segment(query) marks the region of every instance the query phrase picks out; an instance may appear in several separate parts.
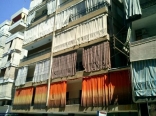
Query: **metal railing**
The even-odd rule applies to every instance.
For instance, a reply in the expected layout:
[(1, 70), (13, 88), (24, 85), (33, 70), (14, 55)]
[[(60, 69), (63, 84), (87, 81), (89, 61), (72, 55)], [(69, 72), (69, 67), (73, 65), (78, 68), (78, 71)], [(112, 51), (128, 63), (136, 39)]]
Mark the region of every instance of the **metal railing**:
[(67, 99), (66, 101), (66, 105), (79, 104), (81, 104), (81, 98), (70, 98), (72, 99)]
[(72, 1), (74, 0), (67, 0), (65, 1), (59, 5), (59, 8), (67, 4)]
[(47, 9), (46, 12), (45, 12), (39, 16), (34, 19), (34, 22), (38, 20), (47, 15)]
[[(83, 16), (88, 14), (89, 13), (93, 12), (103, 7), (108, 6), (109, 6), (109, 4), (106, 0), (105, 2), (103, 2), (96, 4), (92, 7), (88, 8), (90, 9), (84, 7), (84, 9), (82, 9), (77, 13), (75, 15), (71, 15), (70, 17), (71, 19), (75, 19), (75, 20)], [(85, 2), (84, 0), (83, 2)]]
[(154, 5), (156, 5), (156, 0), (149, 0), (149, 1), (142, 3), (141, 4), (141, 8), (144, 9), (150, 7)]
[(26, 80), (26, 82), (31, 82), (33, 79), (33, 77), (27, 77)]
[(23, 59), (22, 58), (22, 62), (32, 59), (45, 54), (50, 52), (51, 50), (51, 48), (46, 48), (48, 49), (45, 49), (36, 53), (29, 55), (27, 55), (29, 56)]

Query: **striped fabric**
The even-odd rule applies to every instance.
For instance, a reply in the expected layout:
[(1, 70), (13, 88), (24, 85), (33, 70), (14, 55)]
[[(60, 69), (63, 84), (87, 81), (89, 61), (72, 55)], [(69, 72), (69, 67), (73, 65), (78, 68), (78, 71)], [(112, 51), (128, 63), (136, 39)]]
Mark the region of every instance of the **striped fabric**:
[(97, 76), (90, 77), (86, 78), (83, 78), (82, 85), (82, 94), (81, 105), (85, 107), (92, 106), (104, 106), (108, 105), (109, 101), (109, 91), (108, 93), (109, 89), (108, 90), (109, 85), (108, 76), (106, 75), (99, 75)]
[(123, 71), (113, 72), (109, 74), (109, 82), (110, 80), (109, 85), (110, 85), (109, 88), (110, 86), (109, 91), (110, 89), (109, 93), (110, 91), (109, 95), (111, 100), (111, 104), (128, 104), (132, 102), (131, 87), (131, 83), (130, 72), (127, 70)]
[(67, 85), (65, 81), (63, 82), (52, 83), (50, 86), (50, 90), (49, 101), (48, 106), (51, 108), (56, 107), (57, 108), (61, 107), (65, 107), (66, 103), (66, 93)]
[(83, 78), (82, 85), (82, 94), (81, 105), (85, 107), (94, 106), (107, 106), (110, 104), (114, 105), (119, 104), (124, 104), (131, 103), (131, 82), (129, 77), (129, 73), (126, 69), (126, 71), (113, 72), (108, 74), (98, 75), (90, 77), (87, 77)]
[(87, 47), (83, 49), (83, 65), (85, 69), (85, 72), (90, 72), (99, 70), (104, 69), (110, 68), (111, 67), (110, 56), (110, 49), (109, 42), (103, 42), (98, 44), (97, 44)]
[(45, 81), (47, 80), (49, 75), (50, 61), (48, 58), (47, 60), (41, 61), (36, 63), (34, 74), (33, 81), (35, 83)]
[(156, 94), (156, 59), (152, 59), (150, 60), (146, 60), (134, 62), (132, 62), (132, 80), (134, 88), (133, 88), (135, 95), (135, 96), (140, 97), (155, 96)]
[(37, 109), (45, 109), (46, 108), (46, 104), (47, 92), (47, 85), (39, 85), (41, 86), (37, 86), (36, 89), (34, 103), (34, 107), (32, 108)]
[(29, 87), (27, 88), (17, 89), (15, 93), (13, 105), (13, 109), (22, 110), (29, 110), (31, 105), (33, 93), (33, 87)]
[(52, 73), (53, 76), (51, 76), (55, 78), (60, 77), (71, 76), (75, 75), (76, 71), (76, 65), (77, 57), (77, 53), (76, 51), (72, 51), (72, 52), (67, 53), (53, 58), (53, 64), (52, 68), (53, 66)]

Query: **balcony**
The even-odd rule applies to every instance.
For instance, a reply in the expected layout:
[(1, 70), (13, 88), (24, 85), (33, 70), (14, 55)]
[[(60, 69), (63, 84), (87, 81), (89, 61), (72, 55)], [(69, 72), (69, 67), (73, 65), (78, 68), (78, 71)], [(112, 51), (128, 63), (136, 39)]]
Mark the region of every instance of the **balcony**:
[(67, 99), (66, 101), (66, 105), (72, 105), (77, 104), (81, 104), (81, 98), (70, 98), (72, 99)]
[[(6, 99), (11, 100), (12, 93), (11, 95), (12, 91), (12, 87), (13, 85), (12, 81), (11, 83), (7, 83), (10, 81), (7, 82), (0, 85), (0, 91), (1, 89), (0, 94), (0, 98), (1, 100)], [(8, 88), (6, 89), (3, 88)]]
[(140, 5), (142, 9), (142, 16), (140, 17), (144, 18), (145, 17), (146, 19), (147, 16), (154, 15), (156, 12), (156, 1), (154, 0), (144, 0), (147, 2), (142, 2), (142, 0), (140, 0)]
[(71, 2), (72, 1), (74, 0), (66, 0), (62, 2), (61, 2), (58, 7), (60, 8), (61, 7)]
[(51, 48), (47, 48), (49, 49), (45, 49), (43, 50), (30, 55), (27, 55), (29, 56), (21, 60), (20, 67), (23, 66), (30, 64), (32, 64), (39, 61), (50, 58), (51, 52)]
[(0, 31), (0, 39), (3, 35), (4, 36), (8, 37), (10, 34), (11, 33), (7, 32)]
[(71, 16), (71, 19), (76, 19), (74, 18), (79, 17), (80, 19), (80, 17), (88, 14), (97, 10), (106, 6), (109, 6), (109, 3), (107, 1), (100, 3), (96, 4), (89, 8), (86, 8), (82, 9), (77, 13)]
[[(38, 29), (38, 31), (36, 31), (36, 28), (40, 27), (40, 28), (45, 26), (41, 25), (37, 25), (37, 27), (31, 29), (26, 32), (25, 33), (24, 35), (25, 37), (23, 45), (23, 48), (27, 50), (31, 50), (39, 47), (44, 45), (48, 43), (51, 43), (52, 37), (52, 33), (51, 35), (52, 30), (48, 28)], [(32, 33), (34, 34), (31, 34)]]
[[(58, 13), (56, 17), (56, 25), (55, 29), (58, 30), (64, 27), (68, 28), (82, 22), (86, 20), (94, 17), (108, 11), (107, 6), (108, 8), (109, 4), (107, 1), (100, 2), (97, 4), (95, 4), (91, 6), (86, 7), (86, 5), (85, 1), (83, 1), (79, 3), (66, 9), (65, 10)], [(73, 11), (73, 13), (69, 13), (69, 11)], [(98, 9), (102, 9), (102, 11), (101, 11)]]
[(22, 14), (22, 13), (26, 15), (28, 14), (28, 10), (24, 8), (21, 9), (11, 16), (11, 20), (15, 22), (16, 22), (19, 18), (23, 16), (21, 16)]
[(14, 33), (22, 30), (25, 29), (26, 25), (25, 21), (22, 19), (20, 19), (20, 20), (16, 22), (10, 26), (9, 32)]
[(141, 8), (143, 9), (156, 5), (156, 1), (154, 0), (148, 0), (147, 2), (141, 3)]
[(130, 46), (130, 61), (132, 62), (136, 61), (152, 59), (156, 58), (155, 56), (156, 52), (155, 48), (156, 44), (156, 29), (155, 24), (156, 26), (155, 18), (156, 20), (156, 14), (151, 14), (153, 15), (149, 14), (152, 12), (149, 12), (153, 9), (153, 12), (154, 13), (156, 10), (155, 10), (152, 8), (155, 8), (156, 9), (156, 5), (152, 6), (147, 9), (143, 9), (146, 10), (148, 15), (148, 16), (142, 18), (133, 22), (132, 23), (132, 38)]
[(24, 39), (24, 34), (20, 32), (18, 32), (12, 35), (6, 39), (6, 43), (7, 43), (17, 38)]
[(39, 8), (40, 7), (47, 2), (45, 1), (47, 0), (34, 0), (32, 1), (31, 1), (30, 5), (29, 12), (31, 12), (35, 9)]
[(143, 60), (154, 59), (156, 58), (156, 36), (152, 36), (154, 37), (151, 37), (144, 39), (136, 41), (131, 43), (130, 48), (130, 60), (131, 62)]
[(47, 48), (49, 49), (45, 49), (36, 53), (29, 55), (27, 55), (29, 56), (23, 59), (22, 58), (22, 62), (32, 59), (33, 59), (40, 56), (44, 55), (50, 52), (51, 52), (51, 48)]

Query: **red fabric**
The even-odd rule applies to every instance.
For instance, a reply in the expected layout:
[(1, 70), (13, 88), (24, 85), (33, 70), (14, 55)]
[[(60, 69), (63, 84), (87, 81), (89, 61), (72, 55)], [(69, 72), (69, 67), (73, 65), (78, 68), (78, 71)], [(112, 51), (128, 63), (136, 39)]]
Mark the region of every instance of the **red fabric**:
[(21, 18), (21, 14), (17, 16), (13, 19), (13, 21), (14, 23), (20, 20)]
[(83, 78), (82, 85), (82, 96), (81, 105), (85, 107), (90, 106), (106, 106), (110, 104), (126, 104), (131, 102), (131, 82), (129, 77), (129, 73), (126, 69), (126, 71), (122, 71), (114, 72), (108, 74), (98, 75), (86, 78), (87, 77)]
[(83, 78), (82, 85), (82, 98), (81, 102), (82, 106), (86, 106), (84, 107), (91, 106), (103, 106), (108, 105), (109, 101), (109, 93), (108, 95), (109, 87), (108, 89), (109, 85), (108, 77), (105, 73), (104, 75), (98, 75), (86, 78)]
[(47, 85), (39, 85), (41, 86), (37, 86), (36, 89), (34, 103), (34, 109), (45, 109), (46, 108), (46, 104), (47, 92)]
[(51, 107), (65, 107), (66, 103), (66, 94), (67, 84), (65, 81), (63, 82), (52, 83), (50, 86), (50, 89), (49, 102), (48, 106)]
[(132, 96), (131, 93), (131, 81), (129, 77), (129, 71), (127, 70), (123, 71), (114, 72), (110, 73), (110, 90), (111, 104), (123, 104), (130, 103), (131, 101)]

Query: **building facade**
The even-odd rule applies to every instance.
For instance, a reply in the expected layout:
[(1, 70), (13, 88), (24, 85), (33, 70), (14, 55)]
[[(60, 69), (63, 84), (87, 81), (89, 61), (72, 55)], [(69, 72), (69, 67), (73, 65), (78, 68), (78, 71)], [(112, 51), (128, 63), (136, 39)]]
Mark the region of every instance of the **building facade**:
[(118, 114), (126, 116), (132, 115), (134, 116), (138, 114), (138, 109), (136, 104), (132, 100), (132, 95), (130, 73), (130, 69), (128, 63), (128, 53), (122, 49), (124, 41), (126, 41), (127, 27), (123, 30), (119, 32), (125, 24), (124, 11), (122, 1), (96, 0), (98, 1), (90, 0), (42, 0), (40, 1), (35, 0), (31, 1), (27, 21), (27, 27), (24, 33), (24, 41), (23, 48), (28, 50), (28, 57), (22, 60), (19, 66), (17, 77), (15, 82), (16, 90), (12, 106), (12, 112), (17, 113), (23, 113), (22, 115), (57, 115), (69, 115), (73, 116), (80, 115), (97, 115), (97, 111), (106, 111), (110, 115), (118, 115)]
[(21, 9), (11, 16), (11, 21), (7, 21), (1, 24), (2, 25), (1, 30), (2, 34), (0, 39), (1, 43), (1, 63), (0, 67), (1, 71), (0, 73), (1, 77), (0, 81), (0, 106), (2, 111), (0, 111), (1, 113), (5, 113), (10, 112), (12, 100), (14, 95), (15, 90), (14, 87), (14, 81), (16, 77), (17, 68), (22, 58), (27, 55), (27, 50), (22, 49), (24, 35), (23, 33), (26, 26), (26, 20), (28, 12), (28, 10), (24, 8)]
[(132, 34), (130, 46), (130, 60), (131, 64), (132, 84), (133, 101), (139, 105), (139, 113), (141, 116), (145, 116), (149, 115), (152, 116), (156, 115), (156, 111), (155, 94), (156, 83), (155, 82), (156, 78), (155, 51), (155, 47), (156, 45), (155, 40), (156, 42), (155, 35), (155, 12), (156, 8), (155, 1), (141, 0), (140, 1), (140, 2), (142, 10), (142, 15), (141, 19), (132, 22)]
[[(135, 23), (131, 18), (135, 13), (128, 17), (124, 11), (126, 0), (122, 1), (118, 0), (53, 0), (31, 0), (27, 21), (27, 26), (24, 32), (24, 36), (23, 49), (29, 50), (26, 58), (22, 59), (19, 65), (15, 82), (15, 94), (13, 99), (11, 112), (23, 115), (45, 115), (60, 116), (64, 115), (73, 116), (85, 115), (94, 116), (103, 111), (107, 112), (107, 116), (138, 116), (139, 108), (132, 97), (133, 95), (130, 65), (129, 62), (129, 49), (127, 40), (129, 32), (128, 19), (130, 19)], [(132, 25), (132, 30), (134, 29)]]

